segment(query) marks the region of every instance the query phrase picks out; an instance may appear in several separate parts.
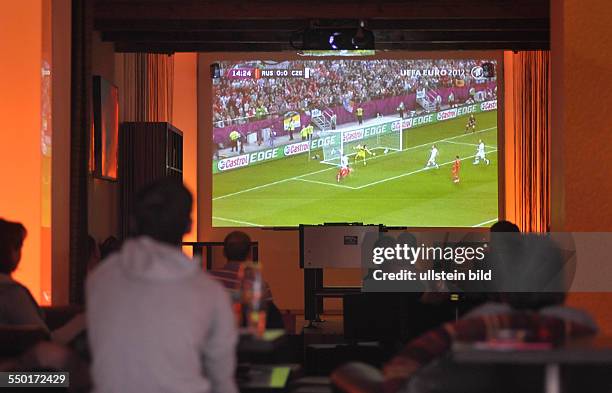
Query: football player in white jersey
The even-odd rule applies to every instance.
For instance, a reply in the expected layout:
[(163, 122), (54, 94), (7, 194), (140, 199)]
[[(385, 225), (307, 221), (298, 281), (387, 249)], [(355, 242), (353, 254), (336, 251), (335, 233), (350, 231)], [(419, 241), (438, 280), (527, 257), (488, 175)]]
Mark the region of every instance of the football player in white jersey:
[(430, 157), (425, 167), (426, 168), (434, 167), (439, 168), (439, 166), (436, 162), (437, 157), (439, 153), (439, 152), (435, 144), (433, 144), (430, 153)]
[(490, 164), (490, 160), (486, 158), (485, 153), (485, 146), (484, 142), (480, 138), (477, 148), (477, 150), (473, 164), (475, 165), (479, 164), (482, 159), (488, 166)]

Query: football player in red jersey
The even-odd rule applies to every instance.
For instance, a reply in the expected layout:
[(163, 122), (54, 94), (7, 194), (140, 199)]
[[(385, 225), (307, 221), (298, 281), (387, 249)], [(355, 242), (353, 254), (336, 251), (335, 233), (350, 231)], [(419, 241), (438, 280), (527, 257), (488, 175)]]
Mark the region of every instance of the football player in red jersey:
[(452, 178), (454, 183), (459, 183), (460, 179), (459, 175), (461, 164), (461, 162), (458, 155), (457, 154), (456, 158), (453, 163), (452, 170)]

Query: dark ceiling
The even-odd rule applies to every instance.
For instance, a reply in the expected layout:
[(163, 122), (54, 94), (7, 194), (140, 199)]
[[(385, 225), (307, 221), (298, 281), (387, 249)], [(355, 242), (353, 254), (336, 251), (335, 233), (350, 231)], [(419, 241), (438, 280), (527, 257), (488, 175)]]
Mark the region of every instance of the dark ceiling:
[(114, 42), (117, 52), (158, 52), (167, 53), (187, 51), (268, 51), (291, 50), (291, 36), (298, 37), (294, 43), (299, 47), (301, 43), (297, 32), (312, 25), (326, 25), (355, 26), (358, 20), (364, 20), (367, 28), (374, 31), (377, 49), (431, 50), (460, 49), (499, 49), (522, 50), (549, 48), (549, 0), (474, 0), (344, 1), (304, 1), (252, 0), (248, 1), (126, 0), (95, 0), (94, 29), (101, 31), (103, 40)]

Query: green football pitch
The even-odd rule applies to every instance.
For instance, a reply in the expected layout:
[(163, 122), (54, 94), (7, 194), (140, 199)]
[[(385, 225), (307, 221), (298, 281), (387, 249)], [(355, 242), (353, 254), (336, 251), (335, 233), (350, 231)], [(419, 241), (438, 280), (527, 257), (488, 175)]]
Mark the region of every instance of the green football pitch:
[[(339, 183), (336, 180), (337, 167), (312, 159), (314, 155), (322, 156), (321, 151), (311, 151), (311, 161), (305, 154), (213, 175), (213, 226), (293, 226), (301, 224), (318, 224), (326, 222), (357, 222), (395, 226), (434, 227), (466, 227), (489, 226), (498, 219), (498, 206), (497, 112), (493, 111), (476, 114), (477, 125), (475, 133), (464, 134), (466, 117), (403, 131), (403, 151), (390, 151), (386, 155), (382, 149), (375, 150), (377, 156), (368, 156), (367, 165), (350, 161), (353, 172)], [(484, 141), (490, 165), (473, 163), (479, 138)], [(438, 168), (424, 169), (433, 142), (439, 149)], [(462, 161), (459, 184), (451, 181), (451, 165), (457, 154)]]

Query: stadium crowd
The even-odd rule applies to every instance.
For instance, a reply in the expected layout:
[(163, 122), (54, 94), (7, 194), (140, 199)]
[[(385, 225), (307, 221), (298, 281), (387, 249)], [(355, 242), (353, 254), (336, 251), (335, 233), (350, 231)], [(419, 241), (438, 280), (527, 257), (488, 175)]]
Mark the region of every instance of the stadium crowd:
[[(221, 78), (214, 85), (213, 120), (215, 127), (224, 127), (233, 124), (243, 124), (252, 120), (258, 120), (292, 111), (298, 112), (315, 108), (322, 109), (340, 105), (346, 102), (366, 102), (374, 99), (391, 97), (412, 93), (421, 88), (432, 90), (439, 87), (468, 86), (486, 81), (474, 79), (471, 74), (471, 69), (479, 63), (475, 60), (441, 60), (379, 60), (357, 61), (353, 60), (315, 61), (288, 61), (271, 65), (259, 62), (225, 65), (226, 67), (280, 69), (298, 69), (306, 67), (310, 68), (310, 78), (283, 78), (237, 79)], [(416, 73), (402, 74), (402, 70), (431, 70), (435, 68), (449, 70), (465, 70), (462, 75), (454, 77), (448, 76), (423, 76)]]

